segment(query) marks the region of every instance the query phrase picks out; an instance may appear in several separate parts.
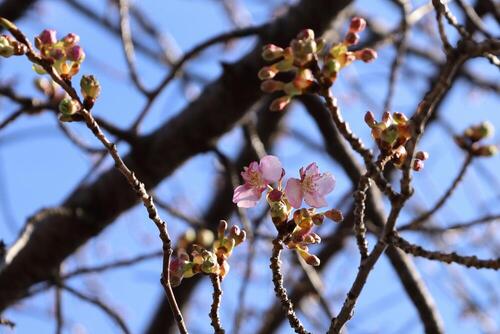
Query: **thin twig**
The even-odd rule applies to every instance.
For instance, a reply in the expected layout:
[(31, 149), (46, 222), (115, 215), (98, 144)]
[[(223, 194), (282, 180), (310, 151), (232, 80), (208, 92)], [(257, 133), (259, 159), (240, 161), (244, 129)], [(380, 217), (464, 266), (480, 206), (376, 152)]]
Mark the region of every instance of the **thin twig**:
[(90, 112), (84, 108), (83, 104), (75, 89), (71, 86), (71, 82), (63, 80), (50, 64), (38, 56), (34, 51), (31, 44), (23, 33), (9, 21), (0, 17), (0, 22), (4, 27), (8, 29), (15, 38), (26, 46), (28, 50), (26, 54), (27, 58), (32, 62), (42, 66), (55, 82), (59, 84), (80, 107), (79, 114), (83, 119), (87, 126), (108, 151), (115, 163), (115, 167), (121, 172), (144, 205), (152, 222), (156, 225), (159, 231), (163, 246), (164, 256), (161, 282), (167, 295), (173, 314), (176, 320), (181, 333), (187, 333), (181, 312), (176, 302), (170, 282), (170, 278), (169, 265), (172, 252), (171, 240), (165, 223), (158, 214), (151, 195), (146, 191), (145, 186), (125, 164), (118, 152), (116, 145), (109, 141)]
[(219, 315), (219, 310), (221, 302), (221, 298), (223, 293), (221, 287), (220, 276), (216, 274), (211, 274), (210, 279), (212, 283), (213, 289), (213, 301), (211, 306), (211, 310), (209, 314), (211, 320), (211, 324), (214, 329), (214, 334), (224, 334), (225, 330), (222, 327)]
[(301, 334), (306, 334), (308, 333), (296, 315), (294, 309), (293, 305), (291, 301), (288, 296), (287, 292), (283, 284), (283, 276), (281, 272), (281, 264), (280, 255), (283, 248), (283, 238), (280, 233), (273, 241), (272, 255), (270, 259), (271, 262), (270, 267), (272, 271), (272, 279), (274, 286), (274, 290), (277, 296), (281, 303), (283, 309), (289, 321), (290, 326), (293, 328), (296, 333)]
[(480, 259), (475, 256), (463, 256), (456, 253), (447, 253), (436, 251), (430, 251), (425, 249), (418, 245), (413, 244), (401, 237), (397, 233), (393, 233), (389, 239), (391, 243), (405, 252), (412, 255), (426, 258), (430, 260), (435, 260), (449, 264), (454, 263), (466, 266), (467, 267), (473, 267), (477, 269), (487, 269), (500, 270), (500, 258), (492, 259)]

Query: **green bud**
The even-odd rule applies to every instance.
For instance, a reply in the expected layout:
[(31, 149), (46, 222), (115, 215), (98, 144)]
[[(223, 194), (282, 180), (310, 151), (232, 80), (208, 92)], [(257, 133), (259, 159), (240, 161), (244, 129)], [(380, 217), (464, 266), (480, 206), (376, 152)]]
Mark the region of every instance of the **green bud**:
[(60, 120), (68, 120), (68, 116), (69, 118), (73, 115), (77, 113), (80, 109), (78, 102), (70, 98), (65, 98), (60, 101), (59, 106), (59, 110), (62, 118), (64, 118)]
[(100, 95), (101, 89), (99, 81), (92, 75), (83, 75), (80, 82), (81, 92), (82, 94), (85, 99), (95, 100)]
[(13, 55), (15, 51), (15, 49), (13, 45), (12, 44), (12, 40), (8, 37), (10, 36), (1, 35), (0, 38), (0, 56), (7, 58)]

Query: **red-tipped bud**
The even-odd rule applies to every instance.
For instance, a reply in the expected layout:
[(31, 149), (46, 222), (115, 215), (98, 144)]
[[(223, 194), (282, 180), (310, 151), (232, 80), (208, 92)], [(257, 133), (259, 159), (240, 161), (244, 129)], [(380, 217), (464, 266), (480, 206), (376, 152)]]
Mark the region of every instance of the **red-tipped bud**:
[(285, 109), (290, 102), (291, 101), (291, 97), (287, 95), (280, 97), (272, 101), (270, 108), (271, 111), (281, 111)]
[(282, 191), (275, 189), (273, 189), (268, 195), (268, 199), (273, 202), (276, 202), (281, 201), (283, 193)]
[(393, 120), (391, 114), (388, 112), (384, 112), (382, 116), (382, 123), (386, 126), (384, 127), (389, 127), (393, 122)]
[(258, 73), (258, 75), (259, 79), (264, 80), (266, 80), (274, 78), (278, 72), (279, 71), (275, 68), (271, 66), (266, 66), (268, 67), (263, 67)]
[(414, 171), (418, 172), (422, 170), (424, 167), (424, 162), (422, 160), (416, 159), (415, 161), (414, 159), (413, 165), (412, 167)]
[(365, 115), (364, 120), (367, 125), (371, 128), (372, 128), (377, 125), (374, 114), (370, 111), (368, 111)]
[(350, 31), (350, 32), (347, 33), (344, 39), (344, 43), (345, 43), (348, 45), (354, 45), (358, 43), (360, 38), (358, 34)]
[(356, 58), (361, 60), (366, 63), (369, 63), (373, 61), (377, 58), (377, 53), (375, 50), (368, 48), (361, 50), (355, 52), (355, 54)]
[(344, 218), (342, 213), (340, 210), (336, 209), (332, 209), (327, 211), (324, 213), (325, 216), (335, 222), (339, 222), (343, 221)]
[(305, 258), (306, 263), (312, 266), (319, 266), (321, 262), (320, 263), (320, 259), (316, 256), (311, 254)]
[(268, 44), (263, 47), (262, 52), (262, 56), (264, 60), (269, 61), (273, 61), (283, 56), (283, 52), (284, 52), (283, 48), (277, 46), (273, 44)]
[(366, 28), (366, 20), (360, 17), (353, 17), (350, 24), (349, 31), (356, 33), (358, 33), (362, 31)]
[(424, 151), (420, 151), (416, 153), (415, 158), (423, 161), (427, 160), (429, 157), (429, 153)]
[(316, 214), (312, 216), (312, 220), (314, 224), (319, 226), (320, 224), (321, 226), (324, 221), (325, 215), (321, 214)]
[(228, 225), (226, 221), (224, 220), (220, 220), (219, 225), (217, 230), (218, 234), (218, 239), (222, 239), (224, 238), (224, 234), (226, 230)]
[(269, 79), (271, 80), (266, 80), (262, 82), (260, 87), (262, 91), (268, 93), (272, 93), (278, 91), (283, 90), (284, 84), (283, 82), (275, 80)]
[(394, 112), (393, 114), (393, 118), (396, 123), (399, 124), (406, 124), (408, 122), (408, 118), (402, 113), (398, 112)]

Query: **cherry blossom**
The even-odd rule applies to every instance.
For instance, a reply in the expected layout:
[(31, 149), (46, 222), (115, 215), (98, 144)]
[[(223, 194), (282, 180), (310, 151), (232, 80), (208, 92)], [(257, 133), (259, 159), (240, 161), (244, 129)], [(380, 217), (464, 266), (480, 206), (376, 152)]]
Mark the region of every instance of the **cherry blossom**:
[(255, 206), (268, 185), (281, 179), (283, 172), (281, 163), (277, 157), (271, 155), (267, 155), (262, 158), (259, 163), (255, 162), (251, 162), (249, 166), (244, 168), (244, 170), (241, 174), (245, 183), (237, 187), (234, 191), (233, 202), (237, 204), (239, 207), (246, 208), (250, 208)]
[(300, 208), (303, 198), (306, 203), (312, 207), (318, 208), (326, 206), (327, 203), (324, 197), (334, 189), (335, 183), (334, 177), (328, 173), (320, 173), (317, 165), (314, 161), (305, 168), (300, 168), (300, 179), (292, 178), (289, 179), (285, 188), (285, 193), (289, 202), (294, 208)]

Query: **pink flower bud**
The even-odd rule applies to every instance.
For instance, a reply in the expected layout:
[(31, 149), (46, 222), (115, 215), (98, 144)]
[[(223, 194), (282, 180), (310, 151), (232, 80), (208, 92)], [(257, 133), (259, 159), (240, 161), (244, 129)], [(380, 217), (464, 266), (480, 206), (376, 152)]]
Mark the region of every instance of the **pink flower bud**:
[[(57, 43), (56, 32), (55, 30), (48, 29), (44, 29), (37, 38), (39, 39), (39, 43), (40, 43), (43, 45), (51, 45)], [(35, 42), (36, 43), (37, 43), (36, 39)]]
[(62, 40), (63, 42), (66, 47), (75, 45), (80, 41), (80, 37), (77, 35), (73, 33), (68, 33)]
[(366, 20), (360, 17), (353, 17), (350, 24), (349, 31), (351, 32), (358, 33), (362, 31), (366, 28)]
[(81, 63), (85, 58), (85, 54), (83, 50), (80, 46), (76, 45), (74, 46), (73, 46), (67, 50), (67, 58), (69, 61), (73, 61), (79, 63)]

